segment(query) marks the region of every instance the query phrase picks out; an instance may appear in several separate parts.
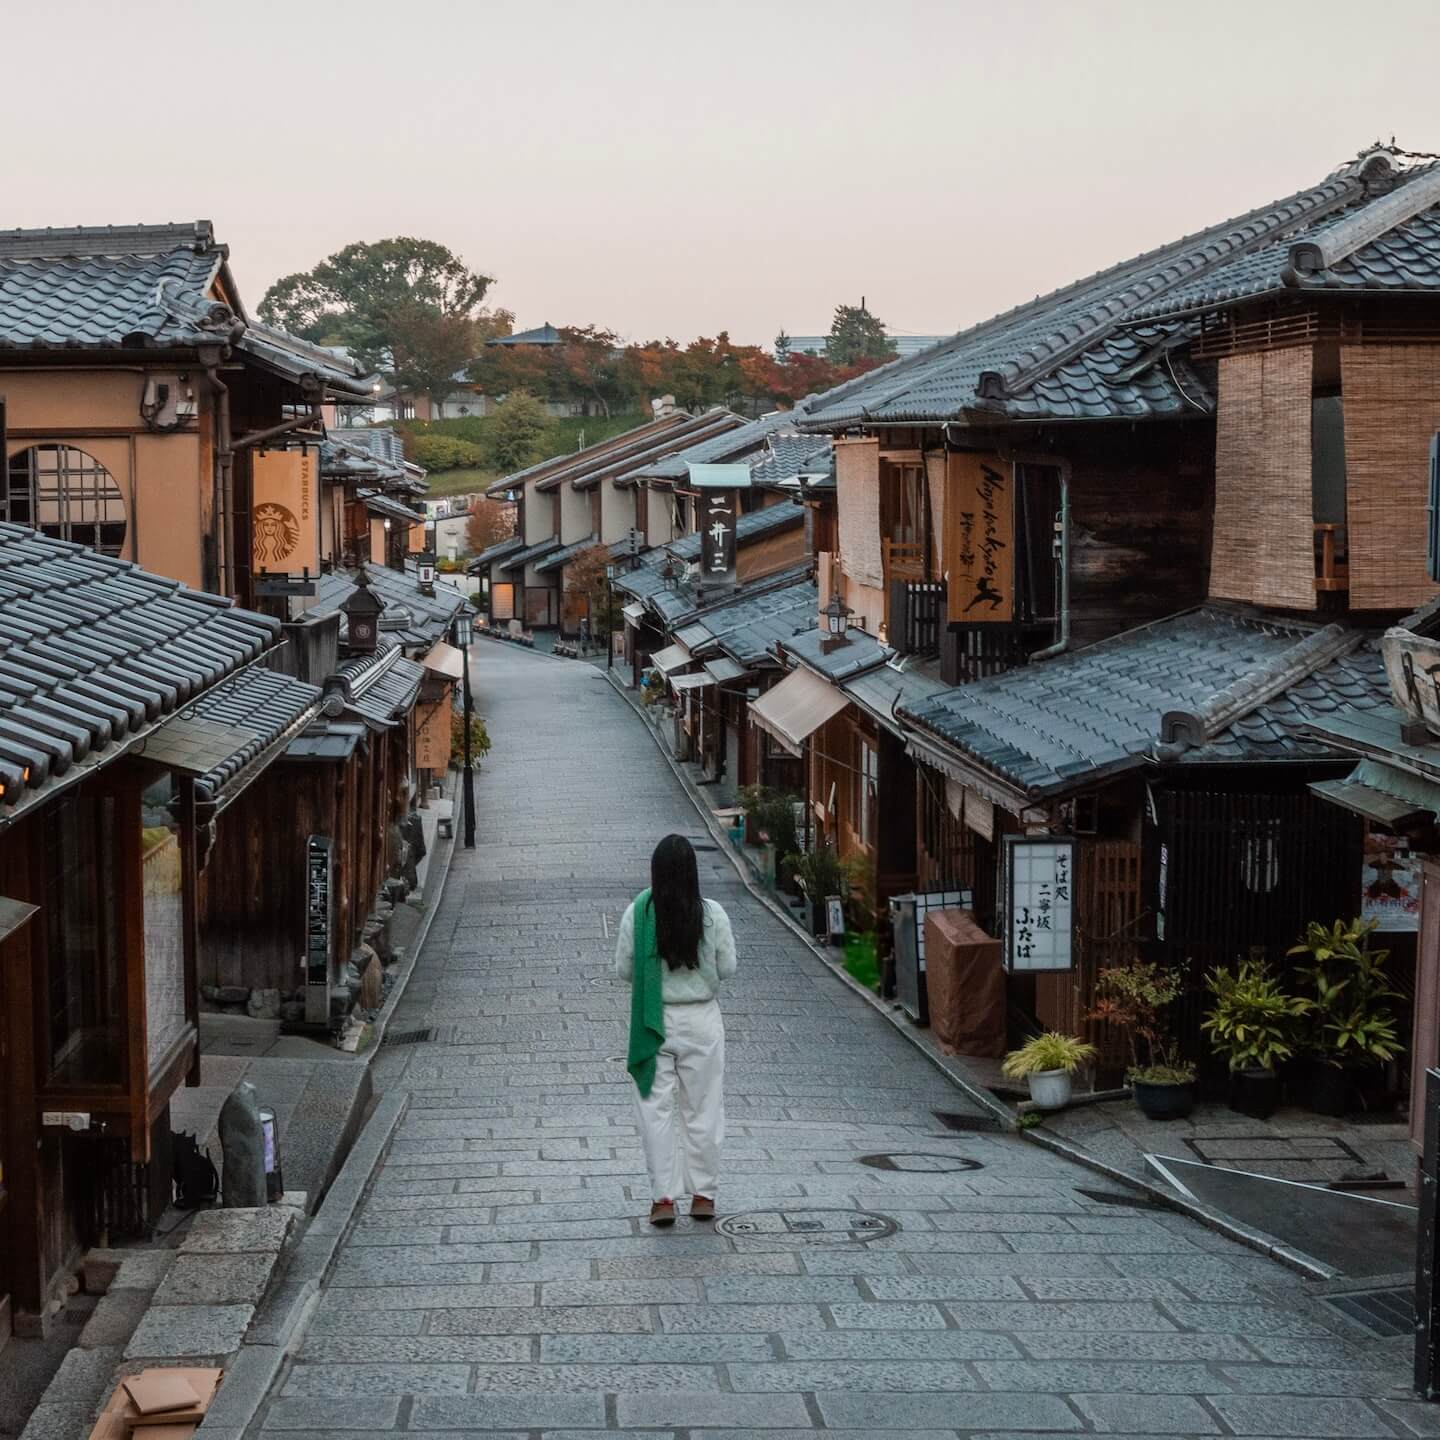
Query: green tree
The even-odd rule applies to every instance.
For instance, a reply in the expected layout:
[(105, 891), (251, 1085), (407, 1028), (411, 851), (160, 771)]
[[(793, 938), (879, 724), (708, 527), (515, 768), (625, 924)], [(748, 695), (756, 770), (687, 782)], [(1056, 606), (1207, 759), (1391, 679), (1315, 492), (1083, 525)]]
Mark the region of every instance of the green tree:
[(827, 345), (826, 357), (832, 365), (843, 367), (863, 360), (888, 358), (895, 353), (895, 346), (886, 333), (883, 323), (867, 309), (863, 297), (860, 306), (840, 305), (836, 307)]
[[(396, 348), (396, 325), (416, 327), (418, 311), (480, 323), (484, 318), (481, 306), (493, 278), (471, 269), (444, 244), (412, 237), (399, 237), (373, 242), (358, 242), (344, 247), (308, 271), (284, 277), (269, 289), (257, 308), (260, 319), (317, 343), (344, 345), (359, 362), (376, 369), (388, 364)], [(466, 356), (451, 370), (460, 368)]]
[(788, 361), (792, 345), (791, 338), (782, 326), (774, 341), (774, 350), (777, 361), (782, 364)]
[(489, 423), (488, 443), (493, 462), (502, 473), (509, 474), (536, 462), (543, 454), (546, 439), (550, 431), (550, 421), (544, 404), (540, 399), (526, 391), (518, 390), (511, 393), (497, 408)]

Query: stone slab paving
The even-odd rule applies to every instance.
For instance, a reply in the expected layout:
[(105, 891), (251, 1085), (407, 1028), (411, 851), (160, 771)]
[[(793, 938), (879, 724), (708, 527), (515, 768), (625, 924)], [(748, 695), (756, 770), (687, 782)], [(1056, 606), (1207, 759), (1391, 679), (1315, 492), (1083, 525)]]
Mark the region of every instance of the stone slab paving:
[[(1439, 1434), (1432, 1411), (1407, 1393), (1407, 1343), (1375, 1339), (1340, 1317), (1294, 1274), (1177, 1216), (1093, 1200), (1095, 1176), (1009, 1136), (943, 1127), (934, 1111), (968, 1111), (963, 1097), (744, 890), (631, 711), (592, 668), (482, 642), (474, 678), (495, 746), (479, 785), (479, 845), (457, 855), (442, 907), (390, 1033), (432, 1029), (428, 1042), (385, 1046), (374, 1065), (377, 1089), (409, 1091), (412, 1105), (366, 1197), (295, 1360), (283, 1373), (260, 1421), (268, 1437), (472, 1434), (562, 1440), (608, 1432), (697, 1440), (863, 1436), (1006, 1440), (1035, 1435), (1400, 1437)], [(646, 882), (650, 849), (670, 830), (697, 840), (704, 890), (728, 906), (737, 936), (741, 972), (726, 994), (728, 1131), (721, 1215), (748, 1219), (743, 1230), (681, 1221), (667, 1234), (642, 1222), (648, 1199), (624, 1059), (629, 998), (607, 976), (622, 907)], [(873, 1154), (898, 1157), (888, 1169), (860, 1163)]]

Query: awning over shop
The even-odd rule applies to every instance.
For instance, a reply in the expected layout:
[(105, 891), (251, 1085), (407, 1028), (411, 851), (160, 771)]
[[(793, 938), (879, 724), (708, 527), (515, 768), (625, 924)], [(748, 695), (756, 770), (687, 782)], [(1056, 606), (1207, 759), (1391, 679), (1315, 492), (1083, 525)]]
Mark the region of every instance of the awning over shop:
[(444, 641), (437, 641), (422, 659), (421, 664), (427, 670), (455, 680), (463, 679), (464, 659), (460, 650)]
[(716, 682), (703, 671), (670, 677), (670, 684), (675, 691), (679, 692), (702, 688), (712, 685)]
[(727, 656), (721, 656), (715, 659), (704, 662), (704, 668), (714, 682), (723, 683), (744, 678), (751, 673), (746, 667)]
[(1410, 824), (1431, 821), (1440, 816), (1440, 784), (1373, 759), (1365, 759), (1345, 778), (1312, 783), (1308, 788), (1320, 797), (1373, 821), (1389, 831)]
[(668, 677), (674, 671), (691, 662), (691, 654), (682, 644), (674, 644), (652, 654), (649, 663)]
[(804, 740), (848, 705), (847, 696), (807, 670), (796, 670), (750, 705), (749, 712), (753, 720), (796, 756), (800, 756)]

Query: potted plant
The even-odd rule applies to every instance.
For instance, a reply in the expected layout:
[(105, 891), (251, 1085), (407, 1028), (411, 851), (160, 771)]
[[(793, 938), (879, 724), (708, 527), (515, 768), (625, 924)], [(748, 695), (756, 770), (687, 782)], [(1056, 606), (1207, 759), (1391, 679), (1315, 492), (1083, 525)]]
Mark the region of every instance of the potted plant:
[(808, 902), (811, 932), (818, 937), (826, 935), (828, 929), (825, 908), (826, 897), (833, 895), (846, 895), (848, 888), (847, 871), (832, 844), (817, 844), (811, 851), (803, 853), (791, 852), (784, 857), (786, 866)]
[(1313, 994), (1313, 1005), (1305, 1048), (1310, 1062), (1305, 1090), (1307, 1107), (1320, 1114), (1338, 1117), (1352, 1110), (1357, 1096), (1356, 1074), (1371, 1066), (1386, 1064), (1402, 1053), (1395, 1016), (1388, 1002), (1400, 998), (1390, 987), (1385, 970), (1389, 949), (1369, 949), (1369, 938), (1377, 923), (1354, 920), (1348, 923), (1337, 919), (1331, 927), (1311, 921), (1302, 940), (1287, 953), (1292, 955), (1307, 954), (1312, 960), (1297, 971)]
[(1313, 1006), (1309, 1000), (1285, 993), (1260, 952), (1256, 951), (1235, 970), (1212, 970), (1205, 982), (1216, 1002), (1202, 1021), (1202, 1030), (1210, 1037), (1215, 1053), (1226, 1060), (1231, 1076), (1230, 1108), (1253, 1118), (1266, 1119), (1278, 1108), (1281, 1093), (1275, 1067), (1293, 1055), (1297, 1026)]
[(1071, 1099), (1074, 1071), (1094, 1058), (1097, 1053), (1095, 1046), (1061, 1033), (1046, 1032), (1031, 1039), (1019, 1049), (1008, 1053), (1002, 1063), (1002, 1074), (1009, 1079), (1026, 1078), (1032, 1102), (1040, 1109), (1051, 1110), (1063, 1108)]
[(1186, 1118), (1194, 1107), (1195, 1066), (1178, 1058), (1163, 1017), (1182, 991), (1181, 974), (1153, 962), (1135, 962), (1107, 967), (1097, 978), (1095, 1003), (1086, 1018), (1116, 1026), (1124, 1032), (1130, 1051), (1130, 1063), (1125, 1076), (1140, 1110), (1153, 1121)]

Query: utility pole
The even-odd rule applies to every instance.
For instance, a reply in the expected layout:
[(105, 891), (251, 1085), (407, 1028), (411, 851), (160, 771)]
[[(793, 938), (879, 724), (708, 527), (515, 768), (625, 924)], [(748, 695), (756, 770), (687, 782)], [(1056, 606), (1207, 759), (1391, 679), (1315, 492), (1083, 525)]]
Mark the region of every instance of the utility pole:
[(469, 648), (473, 633), (473, 616), (467, 599), (465, 609), (455, 615), (453, 626), (454, 644), (461, 650), (463, 659), (463, 750), (464, 848), (473, 849), (475, 841), (475, 810), (471, 739), (473, 708), (470, 669)]

